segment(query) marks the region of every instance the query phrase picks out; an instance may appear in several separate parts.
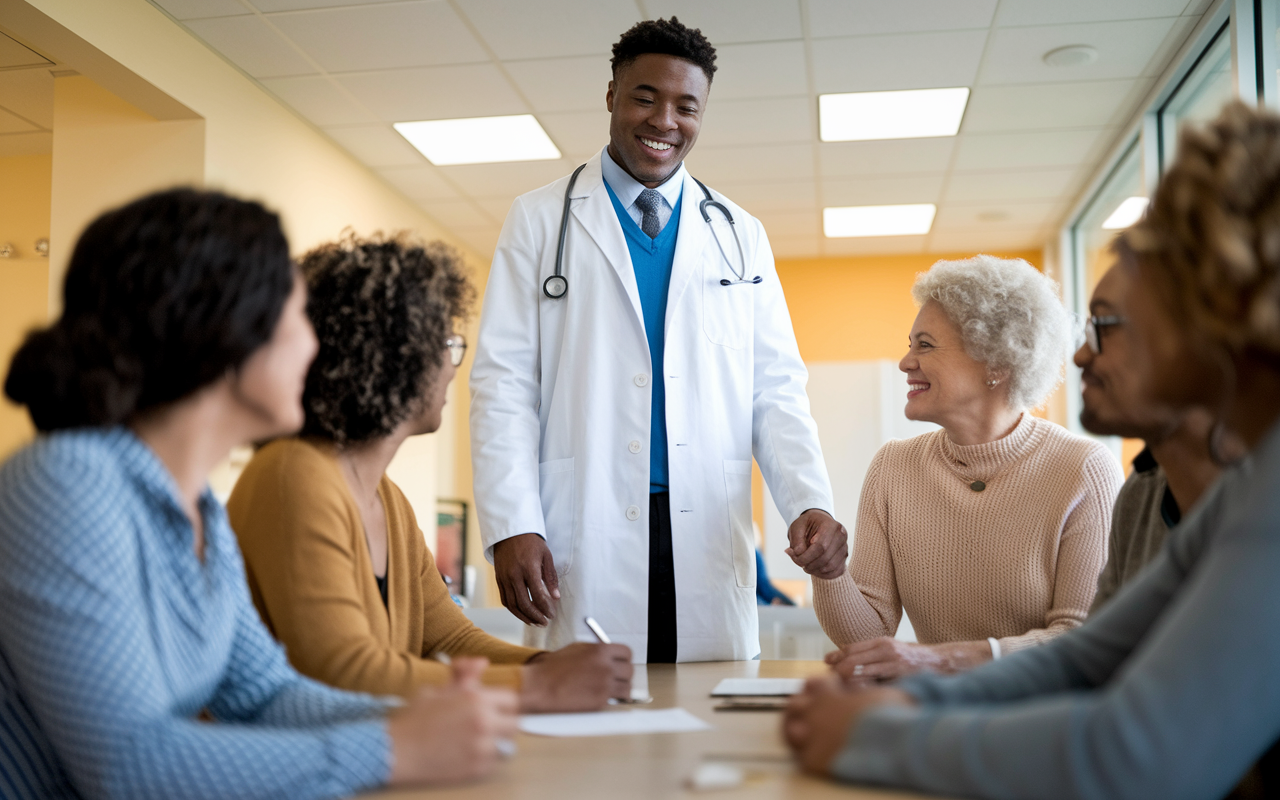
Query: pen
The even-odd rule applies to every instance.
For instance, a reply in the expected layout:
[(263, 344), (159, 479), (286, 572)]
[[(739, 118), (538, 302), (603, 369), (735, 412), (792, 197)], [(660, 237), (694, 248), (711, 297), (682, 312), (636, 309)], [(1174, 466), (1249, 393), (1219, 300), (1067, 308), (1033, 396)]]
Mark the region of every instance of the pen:
[[(585, 616), (584, 622), (601, 644), (612, 644), (611, 640), (596, 620), (591, 616)], [(627, 698), (612, 698), (608, 701), (611, 705), (616, 704), (646, 704), (651, 703), (653, 699), (651, 696), (639, 697), (634, 697)]]
[[(495, 739), (495, 746), (499, 754), (503, 758), (510, 758), (515, 756), (517, 752), (517, 748), (514, 740), (503, 738)], [(445, 666), (451, 666), (452, 662), (448, 653), (443, 651), (436, 651), (430, 657)]]

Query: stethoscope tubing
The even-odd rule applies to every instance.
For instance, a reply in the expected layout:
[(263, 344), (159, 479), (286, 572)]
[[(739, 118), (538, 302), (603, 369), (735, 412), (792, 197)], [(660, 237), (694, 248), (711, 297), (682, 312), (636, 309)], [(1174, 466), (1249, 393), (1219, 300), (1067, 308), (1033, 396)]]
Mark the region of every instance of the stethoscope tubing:
[[(705, 198), (699, 205), (701, 216), (708, 225), (724, 260), (737, 280), (721, 279), (720, 284), (726, 286), (741, 284), (759, 284), (764, 279), (758, 275), (748, 279), (745, 256), (732, 214), (727, 207), (714, 199), (706, 185), (697, 179), (693, 179), (703, 191)], [(583, 163), (573, 172), (565, 191), (553, 274), (544, 281), (543, 292), (549, 299), (561, 299), (567, 294), (568, 282), (563, 273), (563, 261), (572, 191), (580, 174), (588, 164)], [(740, 269), (735, 270), (730, 259), (712, 222), (708, 207), (718, 209), (730, 225), (739, 257)]]

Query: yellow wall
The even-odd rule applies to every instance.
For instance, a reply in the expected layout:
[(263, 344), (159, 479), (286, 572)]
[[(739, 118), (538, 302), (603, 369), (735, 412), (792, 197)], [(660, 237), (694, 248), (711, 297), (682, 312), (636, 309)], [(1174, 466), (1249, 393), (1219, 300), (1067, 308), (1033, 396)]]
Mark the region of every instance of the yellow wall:
[[(0, 158), (0, 243), (11, 243), (17, 250), (16, 258), (0, 259), (0, 364), (4, 365), (1, 383), (13, 353), (29, 330), (47, 322), (48, 260), (35, 254), (34, 241), (49, 236), (50, 214), (51, 159), (49, 154)], [(25, 410), (3, 398), (0, 402), (0, 459), (30, 438), (34, 432)]]

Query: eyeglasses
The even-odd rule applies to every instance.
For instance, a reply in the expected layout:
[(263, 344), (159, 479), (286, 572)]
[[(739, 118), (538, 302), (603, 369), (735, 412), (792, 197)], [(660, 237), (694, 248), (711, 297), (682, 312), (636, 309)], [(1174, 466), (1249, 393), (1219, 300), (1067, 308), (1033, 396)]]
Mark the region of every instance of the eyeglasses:
[(445, 340), (445, 346), (449, 351), (450, 360), (453, 366), (460, 366), (464, 358), (467, 346), (465, 338), (461, 335), (453, 335)]
[(1085, 322), (1085, 339), (1091, 351), (1097, 355), (1102, 354), (1102, 334), (1107, 328), (1121, 325), (1127, 322), (1127, 317), (1116, 315), (1108, 315), (1104, 316), (1092, 316), (1087, 318)]

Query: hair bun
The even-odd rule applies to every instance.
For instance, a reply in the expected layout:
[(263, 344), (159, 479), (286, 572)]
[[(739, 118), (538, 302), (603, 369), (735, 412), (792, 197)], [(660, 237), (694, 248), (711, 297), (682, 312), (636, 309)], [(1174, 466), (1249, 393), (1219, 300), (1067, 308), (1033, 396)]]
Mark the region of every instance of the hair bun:
[(31, 333), (14, 356), (5, 383), (5, 393), (12, 401), (26, 406), (37, 429), (44, 431), (75, 427), (117, 424), (128, 418), (134, 411), (141, 391), (141, 368), (121, 352), (112, 353), (106, 343), (112, 341), (87, 320), (74, 321), (69, 330), (65, 319), (49, 327)]

